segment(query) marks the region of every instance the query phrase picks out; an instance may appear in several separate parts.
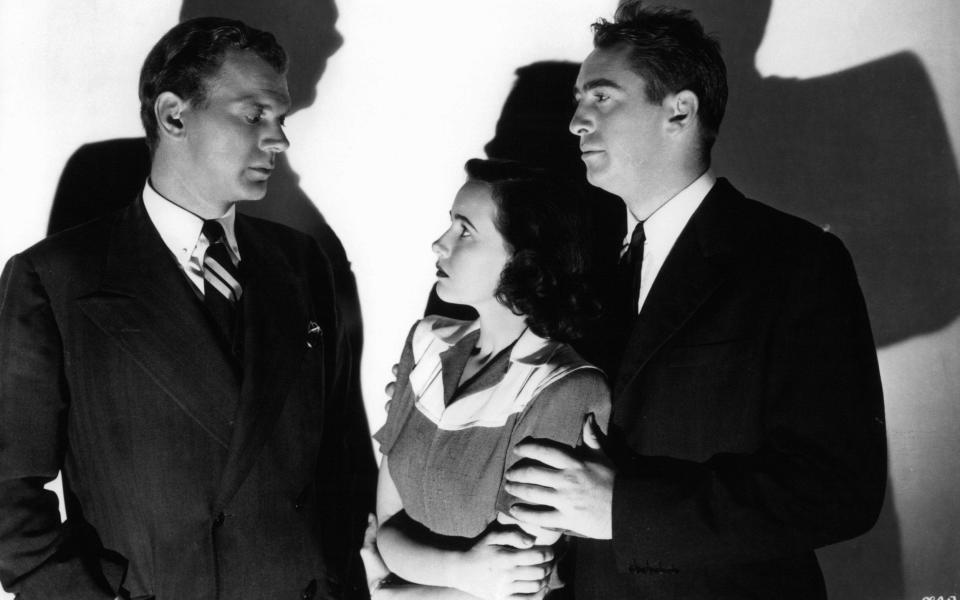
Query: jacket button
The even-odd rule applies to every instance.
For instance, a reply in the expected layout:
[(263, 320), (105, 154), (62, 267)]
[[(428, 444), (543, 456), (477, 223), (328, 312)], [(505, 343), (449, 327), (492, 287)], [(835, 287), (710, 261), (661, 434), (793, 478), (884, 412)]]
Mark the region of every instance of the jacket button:
[(214, 528), (222, 526), (225, 520), (225, 516), (223, 512), (221, 512), (215, 517), (214, 522)]
[(313, 578), (304, 590), (301, 595), (301, 600), (311, 600), (315, 597), (317, 589), (317, 581)]
[(343, 591), (343, 586), (340, 580), (336, 577), (332, 575), (328, 575), (326, 579), (327, 585), (328, 590), (332, 596), (336, 597), (340, 597), (344, 596)]

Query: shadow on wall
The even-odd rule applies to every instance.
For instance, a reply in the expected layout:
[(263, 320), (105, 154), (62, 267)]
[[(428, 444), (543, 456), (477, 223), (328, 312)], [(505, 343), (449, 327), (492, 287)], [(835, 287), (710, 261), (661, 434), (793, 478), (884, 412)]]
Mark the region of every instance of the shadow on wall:
[[(748, 195), (828, 228), (844, 241), (855, 260), (878, 347), (944, 328), (960, 314), (960, 211), (960, 181), (933, 87), (920, 61), (913, 54), (903, 53), (827, 76), (803, 80), (761, 77), (754, 67), (754, 57), (765, 30), (771, 2), (696, 0), (675, 0), (670, 3), (692, 9), (707, 29), (721, 40), (732, 94), (714, 153), (714, 171), (729, 178)], [(831, 598), (901, 599), (905, 591), (899, 526), (890, 480), (881, 520), (868, 535), (818, 552)]]
[[(181, 21), (198, 16), (216, 15), (241, 20), (252, 26), (273, 33), (290, 56), (290, 69), (287, 75), (292, 103), (291, 113), (312, 105), (316, 94), (315, 88), (325, 69), (328, 58), (342, 45), (343, 39), (335, 27), (338, 13), (333, 0), (276, 0), (266, 9), (264, 4), (255, 0), (185, 0), (180, 15)], [(102, 141), (82, 146), (68, 160), (57, 188), (48, 228), (48, 234), (63, 230), (124, 206), (138, 197), (149, 173), (150, 161), (144, 137)], [(356, 282), (341, 241), (299, 185), (299, 177), (291, 168), (286, 156), (280, 154), (265, 197), (262, 201), (240, 203), (237, 208), (243, 213), (281, 223), (308, 234), (316, 240), (331, 262), (341, 319), (351, 346), (354, 369), (350, 375), (350, 397), (345, 405), (352, 410), (364, 411), (359, 378), (359, 367), (363, 341), (363, 328)]]
[(828, 228), (842, 239), (854, 257), (867, 303), (878, 348), (909, 338), (944, 328), (960, 314), (960, 248), (960, 180), (935, 92), (922, 64), (913, 54), (903, 53), (830, 75), (802, 80), (759, 76), (753, 60), (764, 33), (771, 2), (696, 0), (673, 0), (675, 4), (693, 9), (708, 31), (714, 32), (722, 44), (731, 90), (728, 108), (714, 152), (716, 171), (730, 178), (748, 195)]

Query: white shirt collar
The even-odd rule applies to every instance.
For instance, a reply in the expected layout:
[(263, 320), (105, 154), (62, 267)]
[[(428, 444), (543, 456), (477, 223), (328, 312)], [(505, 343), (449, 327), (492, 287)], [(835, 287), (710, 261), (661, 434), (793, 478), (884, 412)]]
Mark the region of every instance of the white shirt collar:
[[(644, 231), (648, 244), (651, 240), (668, 243), (668, 248), (672, 246), (684, 227), (716, 182), (716, 177), (709, 168), (703, 174), (650, 215), (644, 222)], [(626, 235), (624, 239), (622, 253), (628, 248), (633, 231), (639, 220), (628, 209), (626, 213), (627, 221)]]
[[(165, 244), (173, 254), (182, 267), (186, 268), (191, 258), (196, 252), (203, 224), (203, 219), (161, 196), (152, 186), (149, 180), (145, 184), (142, 196), (147, 213)], [(240, 255), (235, 234), (235, 205), (231, 205), (224, 215), (216, 219), (224, 229), (230, 251), (235, 262), (239, 263)], [(206, 242), (204, 238), (202, 251), (206, 249)]]

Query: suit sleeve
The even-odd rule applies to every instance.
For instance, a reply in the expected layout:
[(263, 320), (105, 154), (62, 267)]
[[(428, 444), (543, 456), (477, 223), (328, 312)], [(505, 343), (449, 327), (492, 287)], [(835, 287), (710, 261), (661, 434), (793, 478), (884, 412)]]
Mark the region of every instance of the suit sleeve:
[(45, 484), (55, 479), (62, 465), (66, 443), (65, 429), (70, 396), (64, 374), (61, 338), (48, 297), (37, 271), (28, 259), (19, 254), (9, 261), (0, 280), (0, 579), (6, 589), (24, 600), (32, 598), (73, 598), (90, 599), (113, 598), (122, 578), (123, 568), (109, 569), (109, 583), (96, 551), (80, 542), (85, 536), (72, 534), (72, 521), (61, 524), (56, 493), (43, 489)]
[[(826, 234), (789, 276), (762, 354), (757, 363), (762, 420), (762, 442), (750, 453), (718, 453), (704, 462), (634, 455), (622, 464), (615, 481), (613, 503), (613, 548), (620, 571), (650, 568), (677, 570), (760, 561), (794, 555), (862, 534), (876, 522), (883, 499), (886, 474), (886, 450), (881, 387), (876, 356), (866, 310), (849, 254), (835, 237)], [(730, 402), (751, 400), (731, 397)]]
[[(344, 314), (353, 314), (353, 310), (342, 310), (343, 296), (332, 278), (318, 277), (320, 284), (315, 293), (317, 298), (326, 298), (330, 301), (327, 331), (333, 332), (326, 339), (326, 357), (325, 424), (317, 478), (322, 500), (323, 539), (327, 563), (343, 576), (337, 583), (344, 599), (368, 598), (367, 586), (359, 556), (368, 514), (374, 511), (377, 470), (359, 382), (359, 348), (354, 347), (362, 340), (359, 322), (345, 323)], [(318, 250), (315, 265), (327, 262)]]

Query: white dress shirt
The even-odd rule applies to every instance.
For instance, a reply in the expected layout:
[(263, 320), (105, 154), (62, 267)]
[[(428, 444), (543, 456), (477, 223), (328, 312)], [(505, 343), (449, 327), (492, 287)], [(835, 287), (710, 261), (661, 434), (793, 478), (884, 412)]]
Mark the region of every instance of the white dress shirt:
[[(697, 179), (678, 193), (650, 215), (644, 222), (645, 241), (641, 271), (641, 281), (637, 312), (641, 310), (653, 284), (668, 255), (684, 227), (716, 182), (716, 177), (708, 170)], [(627, 232), (621, 252), (621, 257), (628, 249), (633, 231), (639, 221), (628, 209), (627, 214)]]
[[(203, 219), (168, 200), (155, 191), (148, 180), (145, 185), (142, 196), (146, 212), (165, 244), (177, 260), (179, 266), (193, 286), (202, 294), (204, 290), (203, 259), (210, 242), (202, 234)], [(216, 219), (224, 229), (230, 256), (235, 267), (239, 264), (240, 256), (234, 229), (235, 215), (235, 205), (231, 205), (225, 214)]]

